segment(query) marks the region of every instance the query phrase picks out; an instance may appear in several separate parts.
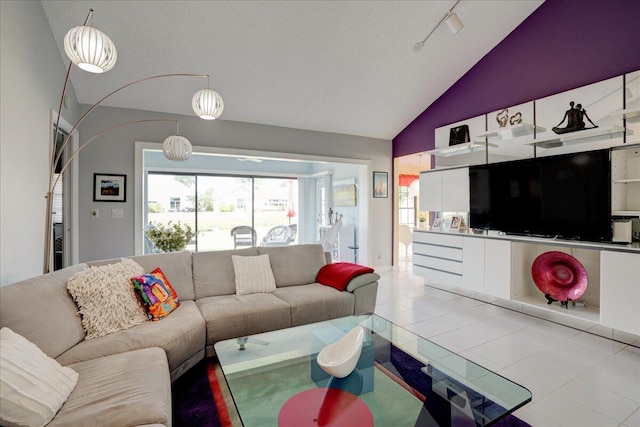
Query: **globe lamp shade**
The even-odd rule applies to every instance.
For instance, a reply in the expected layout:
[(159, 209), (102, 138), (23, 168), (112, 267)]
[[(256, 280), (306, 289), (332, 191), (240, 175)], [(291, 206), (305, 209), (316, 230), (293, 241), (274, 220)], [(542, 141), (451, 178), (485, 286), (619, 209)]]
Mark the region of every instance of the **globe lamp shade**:
[(163, 143), (163, 153), (166, 158), (172, 161), (184, 161), (191, 157), (192, 151), (192, 145), (185, 137), (177, 135), (167, 137)]
[(222, 113), (224, 109), (224, 103), (222, 98), (216, 91), (209, 89), (202, 89), (195, 94), (192, 101), (192, 107), (197, 116), (206, 120), (213, 120), (218, 118)]
[(114, 44), (108, 36), (99, 30), (95, 28), (87, 26), (79, 26), (71, 29), (66, 35), (64, 41), (64, 48), (67, 55), (73, 63), (83, 70), (94, 73), (102, 73), (110, 70), (115, 65), (117, 58), (117, 51)]

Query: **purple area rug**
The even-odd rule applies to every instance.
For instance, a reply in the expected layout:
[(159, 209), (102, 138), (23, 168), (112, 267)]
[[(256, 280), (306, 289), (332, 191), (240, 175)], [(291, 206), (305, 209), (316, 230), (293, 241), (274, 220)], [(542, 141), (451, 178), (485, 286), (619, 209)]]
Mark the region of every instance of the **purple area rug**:
[(215, 362), (209, 359), (204, 359), (184, 374), (172, 384), (172, 425), (176, 427), (231, 427), (232, 424), (215, 370)]

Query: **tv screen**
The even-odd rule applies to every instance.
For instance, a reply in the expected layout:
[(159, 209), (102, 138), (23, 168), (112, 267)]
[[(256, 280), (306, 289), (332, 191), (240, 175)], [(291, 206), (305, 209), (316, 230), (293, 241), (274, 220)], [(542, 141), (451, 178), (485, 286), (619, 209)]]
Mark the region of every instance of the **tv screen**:
[(593, 241), (611, 241), (610, 204), (610, 180), (609, 149), (588, 152), (576, 153), (470, 167), (470, 227), (478, 229), (492, 229), (508, 233)]

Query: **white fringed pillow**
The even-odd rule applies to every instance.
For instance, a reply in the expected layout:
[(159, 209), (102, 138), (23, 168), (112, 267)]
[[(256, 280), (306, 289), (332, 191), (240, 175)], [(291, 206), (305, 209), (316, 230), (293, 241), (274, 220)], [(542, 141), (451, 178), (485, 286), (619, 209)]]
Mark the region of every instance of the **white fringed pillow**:
[(55, 360), (49, 357), (34, 344), (6, 327), (2, 327), (0, 331), (0, 425), (10, 426), (14, 425), (39, 427), (45, 425), (51, 421), (67, 399), (77, 383), (78, 375), (74, 370), (68, 367), (63, 367)]
[(268, 254), (256, 256), (249, 256), (245, 257), (236, 255), (232, 255), (232, 260), (234, 267), (236, 287), (236, 295), (244, 295), (256, 293), (273, 293), (276, 289), (276, 285), (271, 266), (270, 259)]
[(114, 264), (99, 266), (94, 266), (77, 273), (68, 280), (67, 288), (78, 306), (86, 334), (85, 340), (96, 338), (121, 330), (126, 329), (146, 321), (147, 317), (136, 295), (130, 278), (144, 274), (144, 269), (132, 259), (123, 259), (122, 261)]

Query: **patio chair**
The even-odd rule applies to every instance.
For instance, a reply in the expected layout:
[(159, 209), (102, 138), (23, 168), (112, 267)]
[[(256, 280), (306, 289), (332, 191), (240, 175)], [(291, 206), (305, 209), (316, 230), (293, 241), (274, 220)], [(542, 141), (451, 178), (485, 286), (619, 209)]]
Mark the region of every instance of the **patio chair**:
[(232, 229), (230, 233), (234, 240), (234, 249), (243, 246), (255, 246), (257, 241), (257, 233), (253, 227), (249, 226), (237, 226)]
[(262, 246), (268, 247), (269, 246), (285, 246), (291, 244), (294, 239), (293, 235), (293, 231), (290, 227), (286, 226), (275, 226), (268, 231), (266, 235), (263, 239)]

